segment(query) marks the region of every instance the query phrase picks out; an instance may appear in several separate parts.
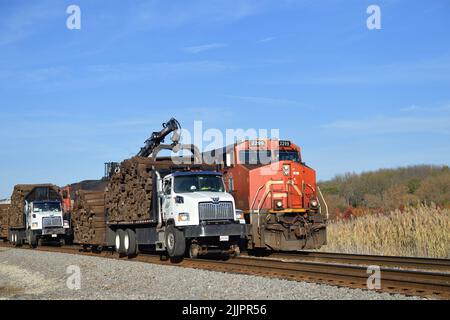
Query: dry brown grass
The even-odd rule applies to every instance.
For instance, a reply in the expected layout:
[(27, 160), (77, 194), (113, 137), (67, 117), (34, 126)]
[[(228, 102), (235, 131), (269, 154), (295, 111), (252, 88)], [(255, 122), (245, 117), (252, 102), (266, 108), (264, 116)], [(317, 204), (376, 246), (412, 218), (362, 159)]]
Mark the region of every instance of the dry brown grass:
[(428, 257), (445, 258), (450, 258), (450, 209), (420, 206), (416, 208), (409, 207), (402, 211), (397, 210), (388, 214), (382, 214), (370, 215), (333, 222), (328, 226), (328, 245), (323, 247), (321, 251), (366, 254)]

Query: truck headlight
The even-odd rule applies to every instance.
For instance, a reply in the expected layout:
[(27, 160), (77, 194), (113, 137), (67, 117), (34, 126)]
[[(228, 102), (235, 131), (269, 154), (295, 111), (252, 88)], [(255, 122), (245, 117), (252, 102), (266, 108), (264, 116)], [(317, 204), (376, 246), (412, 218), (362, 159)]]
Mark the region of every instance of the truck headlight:
[(38, 223), (37, 222), (33, 222), (32, 224), (32, 228), (38, 228)]
[(241, 210), (236, 210), (236, 220), (243, 220), (244, 218), (244, 212)]
[(290, 165), (283, 165), (283, 173), (285, 176), (289, 176), (290, 174)]
[(180, 222), (184, 222), (189, 221), (189, 213), (179, 213), (178, 217), (178, 221)]
[(70, 226), (69, 221), (68, 220), (64, 220), (63, 228), (64, 227), (65, 228), (69, 228)]

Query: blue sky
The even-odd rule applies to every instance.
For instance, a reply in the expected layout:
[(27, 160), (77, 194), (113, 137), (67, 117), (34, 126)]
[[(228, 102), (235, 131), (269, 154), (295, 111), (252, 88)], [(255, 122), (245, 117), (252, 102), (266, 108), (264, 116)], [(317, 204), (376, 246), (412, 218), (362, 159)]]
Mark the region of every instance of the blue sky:
[[(0, 198), (8, 197), (16, 183), (52, 182), (60, 185), (102, 176), (104, 162), (122, 160), (137, 152), (149, 134), (172, 116), (178, 118), (185, 128), (192, 128), (195, 120), (202, 120), (205, 128), (231, 129), (236, 128), (279, 128), (282, 138), (291, 139), (303, 147), (303, 159), (317, 170), (320, 180), (342, 173), (416, 164), (450, 164), (450, 2), (446, 0), (418, 1), (310, 0), (242, 1), (222, 0), (181, 1), (16, 1), (0, 0)], [(372, 4), (380, 5), (382, 30), (367, 30), (367, 7)], [(68, 30), (66, 9), (71, 3), (81, 7), (81, 30)]]

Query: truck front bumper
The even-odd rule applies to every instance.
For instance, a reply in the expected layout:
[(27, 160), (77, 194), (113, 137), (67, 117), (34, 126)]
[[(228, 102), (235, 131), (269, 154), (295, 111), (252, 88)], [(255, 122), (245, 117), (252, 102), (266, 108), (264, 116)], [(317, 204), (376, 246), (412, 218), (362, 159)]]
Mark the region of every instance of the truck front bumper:
[(56, 228), (47, 228), (38, 231), (38, 234), (43, 236), (52, 235), (65, 235), (67, 230), (62, 227), (58, 228), (58, 227)]
[(184, 229), (184, 234), (186, 238), (212, 237), (229, 236), (238, 236), (241, 238), (245, 238), (249, 233), (250, 229), (250, 225), (238, 224), (233, 223), (231, 224), (216, 224), (193, 226), (189, 226)]

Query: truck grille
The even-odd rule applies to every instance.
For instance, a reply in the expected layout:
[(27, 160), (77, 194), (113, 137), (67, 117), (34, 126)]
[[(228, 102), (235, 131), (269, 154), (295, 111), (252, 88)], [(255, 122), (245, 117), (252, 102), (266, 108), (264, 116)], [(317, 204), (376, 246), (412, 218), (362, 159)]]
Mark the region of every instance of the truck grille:
[(200, 220), (234, 220), (235, 214), (232, 202), (221, 202), (217, 203), (209, 202), (199, 203), (199, 212)]
[(44, 217), (42, 221), (43, 227), (43, 228), (56, 227), (61, 227), (62, 225), (61, 217)]

